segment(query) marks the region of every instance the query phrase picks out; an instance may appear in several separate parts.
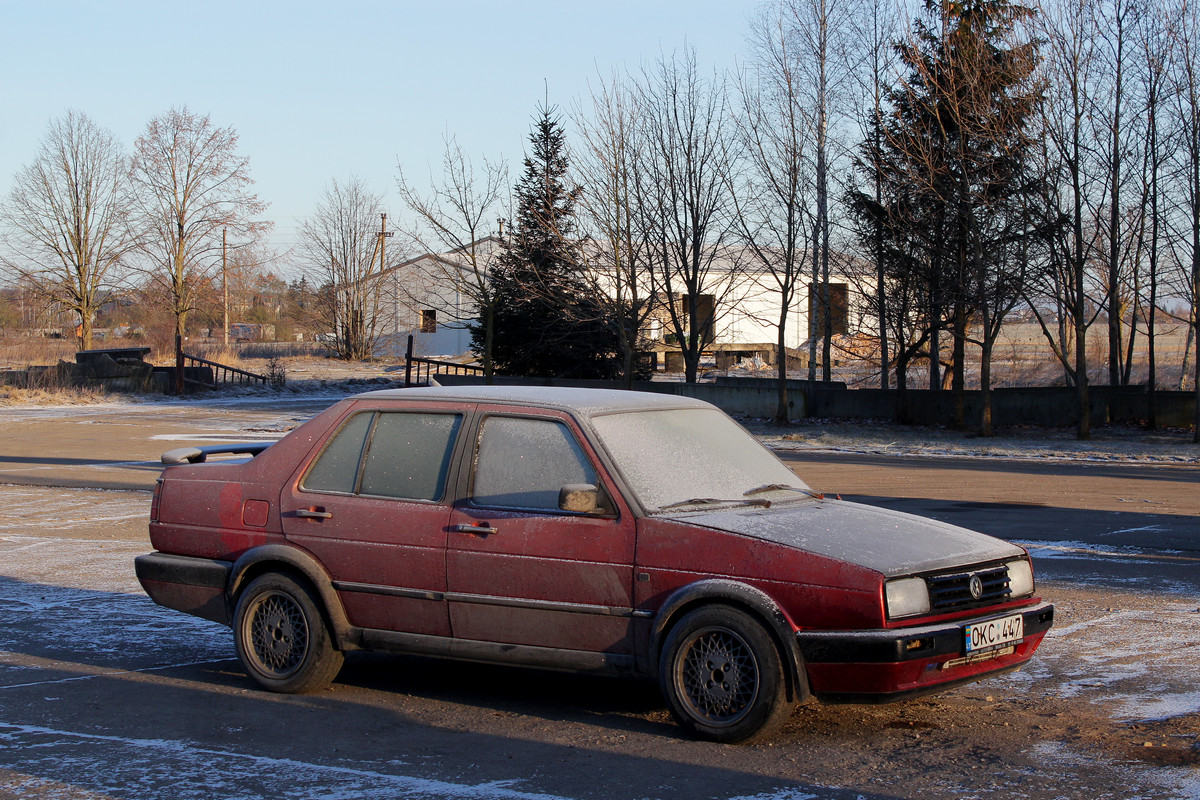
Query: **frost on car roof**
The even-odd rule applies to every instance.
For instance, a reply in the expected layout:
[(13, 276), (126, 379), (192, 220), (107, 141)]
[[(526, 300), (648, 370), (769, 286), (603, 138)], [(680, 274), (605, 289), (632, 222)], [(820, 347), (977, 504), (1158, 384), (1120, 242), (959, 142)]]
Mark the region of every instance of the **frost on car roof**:
[(712, 407), (708, 403), (683, 396), (616, 389), (522, 386), (470, 386), (466, 387), (427, 387), (381, 390), (359, 394), (357, 398), (397, 400), (425, 400), (509, 403), (559, 408), (584, 416), (592, 416), (603, 413), (653, 409), (702, 408)]

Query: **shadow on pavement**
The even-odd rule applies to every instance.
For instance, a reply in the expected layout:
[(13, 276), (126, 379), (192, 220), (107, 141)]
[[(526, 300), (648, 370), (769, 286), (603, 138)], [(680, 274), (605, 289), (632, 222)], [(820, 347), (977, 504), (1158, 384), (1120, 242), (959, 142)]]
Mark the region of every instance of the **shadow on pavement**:
[(232, 659), (232, 637), (223, 627), (153, 606), (145, 596), (71, 589), (0, 577), (0, 796), (6, 780), (56, 783), (65, 796), (181, 800), (222, 797), (262, 798), (355, 797), (364, 800), (401, 797), (592, 798), (648, 798), (747, 797), (887, 800), (891, 796), (820, 787), (775, 774), (730, 768), (719, 754), (764, 755), (754, 748), (730, 748), (686, 739), (670, 721), (652, 684), (370, 654), (353, 654), (332, 689), (312, 695), (280, 695), (258, 690)]

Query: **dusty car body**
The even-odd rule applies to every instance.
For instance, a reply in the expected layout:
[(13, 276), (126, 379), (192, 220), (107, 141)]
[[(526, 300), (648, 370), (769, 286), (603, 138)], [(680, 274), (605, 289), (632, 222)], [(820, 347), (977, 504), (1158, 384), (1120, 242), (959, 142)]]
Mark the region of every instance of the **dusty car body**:
[(149, 527), (154, 552), (135, 560), (139, 580), (156, 603), (233, 626), (238, 655), (250, 676), (272, 691), (310, 691), (333, 681), (346, 651), (365, 649), (656, 678), (677, 721), (698, 736), (740, 742), (766, 734), (786, 720), (794, 703), (808, 699), (872, 702), (915, 696), (1018, 667), (1030, 658), (1053, 622), (1053, 607), (1037, 597), (1028, 555), (1018, 546), (947, 524), (824, 497), (814, 492), (739, 426), (708, 403), (670, 396), (593, 389), (482, 388), (375, 391), (341, 401), (271, 445), (173, 450), (155, 491)]

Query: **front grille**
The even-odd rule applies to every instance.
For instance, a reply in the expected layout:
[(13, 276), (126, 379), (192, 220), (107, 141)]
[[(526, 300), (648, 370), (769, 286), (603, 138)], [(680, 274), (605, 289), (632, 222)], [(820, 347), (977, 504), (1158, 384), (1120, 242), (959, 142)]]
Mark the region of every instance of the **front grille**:
[[(926, 576), (933, 611), (944, 612), (987, 605), (1005, 600), (1011, 595), (1007, 567), (1002, 565), (997, 567), (990, 567), (961, 572)], [(972, 596), (970, 589), (972, 576), (979, 576), (983, 590), (981, 596), (977, 599)]]

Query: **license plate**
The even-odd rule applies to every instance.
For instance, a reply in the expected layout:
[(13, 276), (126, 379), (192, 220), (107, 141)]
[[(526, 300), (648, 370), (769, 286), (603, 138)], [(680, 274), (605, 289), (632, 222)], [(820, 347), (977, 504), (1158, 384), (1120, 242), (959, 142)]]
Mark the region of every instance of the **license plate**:
[(1012, 616), (995, 619), (969, 625), (964, 628), (965, 652), (972, 653), (984, 651), (1020, 641), (1023, 637), (1023, 615), (1018, 614)]

